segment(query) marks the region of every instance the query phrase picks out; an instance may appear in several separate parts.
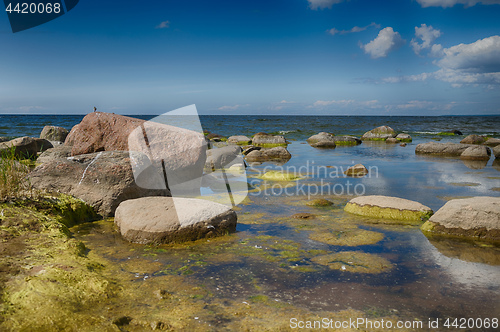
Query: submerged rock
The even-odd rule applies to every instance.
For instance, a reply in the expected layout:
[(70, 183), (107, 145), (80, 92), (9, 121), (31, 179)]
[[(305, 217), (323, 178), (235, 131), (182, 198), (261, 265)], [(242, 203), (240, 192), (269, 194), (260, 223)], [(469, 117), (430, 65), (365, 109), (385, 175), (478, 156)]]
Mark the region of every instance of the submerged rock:
[(470, 198), (450, 200), (429, 219), (421, 228), (425, 232), (489, 240), (500, 242), (500, 197), (495, 197), (482, 196)]
[(461, 139), (460, 143), (465, 144), (482, 144), (486, 142), (486, 137), (473, 134), (466, 137), (462, 140)]
[(334, 136), (334, 141), (336, 145), (358, 145), (362, 143), (361, 139), (357, 138), (358, 137), (343, 135), (345, 136)]
[(314, 262), (318, 264), (328, 266), (330, 269), (343, 271), (357, 273), (372, 273), (374, 274), (388, 271), (392, 269), (392, 265), (388, 260), (376, 255), (355, 251), (347, 251), (343, 252), (318, 256), (311, 259)]
[(313, 199), (315, 200), (310, 200), (307, 202), (306, 203), (307, 206), (318, 207), (326, 207), (334, 205), (334, 203), (328, 200), (324, 199)]
[(433, 211), (428, 207), (417, 202), (405, 199), (394, 197), (375, 195), (370, 196), (362, 196), (354, 198), (348, 202), (344, 209), (345, 211), (350, 213), (369, 217), (408, 221), (425, 221), (432, 215)]
[(355, 228), (349, 228), (345, 229), (323, 230), (310, 234), (309, 237), (312, 240), (338, 246), (354, 246), (369, 245), (374, 244), (380, 241), (384, 238), (384, 234), (382, 233)]
[(267, 171), (266, 173), (260, 176), (260, 178), (264, 180), (277, 181), (293, 181), (301, 179), (302, 177), (293, 173), (284, 172), (280, 171)]
[(349, 167), (344, 173), (345, 175), (353, 177), (362, 177), (368, 174), (368, 170), (364, 165), (360, 164), (356, 164), (356, 165)]
[(267, 134), (268, 133), (256, 133), (252, 140), (252, 144), (255, 146), (271, 148), (271, 147), (284, 146), (286, 147), (288, 143), (287, 142), (284, 136)]
[[(83, 155), (62, 159), (53, 159), (35, 168), (29, 175), (30, 181), (34, 188), (51, 192), (61, 192), (81, 199), (90, 205), (102, 216), (112, 216), (120, 203), (124, 200), (147, 196), (166, 196), (171, 194), (165, 185), (162, 175), (157, 173), (156, 169), (150, 169), (140, 174), (140, 178), (135, 179), (131, 165), (131, 157), (128, 152), (118, 151), (106, 151), (97, 153)], [(150, 162), (146, 157), (137, 155), (133, 158), (137, 164)], [(136, 182), (143, 184), (141, 188)]]
[(380, 126), (365, 133), (361, 138), (361, 140), (385, 141), (387, 138), (391, 138), (396, 137), (396, 133), (391, 127), (387, 126)]
[(468, 168), (471, 169), (483, 169), (487, 166), (488, 162), (488, 160), (474, 160), (462, 159), (463, 164)]
[(247, 145), (251, 144), (252, 140), (252, 139), (246, 136), (238, 135), (234, 136), (230, 136), (227, 141), (228, 141), (229, 144), (243, 145)]
[(116, 209), (115, 222), (124, 238), (131, 242), (145, 244), (152, 244), (192, 241), (203, 238), (223, 235), (236, 230), (237, 216), (235, 212), (225, 205), (205, 200), (190, 198), (149, 197), (124, 201)]
[(418, 144), (415, 150), (415, 154), (427, 154), (441, 156), (459, 157), (470, 145), (455, 143), (447, 143), (430, 142)]
[(260, 162), (272, 160), (288, 161), (292, 157), (288, 150), (284, 147), (280, 147), (276, 147), (268, 149), (264, 148), (258, 150), (254, 150), (250, 152), (246, 155), (246, 160), (250, 162)]
[(487, 161), (490, 159), (491, 153), (490, 149), (488, 147), (484, 146), (471, 146), (466, 149), (460, 156), (461, 159), (468, 160), (483, 160)]
[(312, 219), (316, 218), (316, 216), (312, 214), (308, 213), (297, 213), (293, 215), (290, 217), (297, 219)]
[(69, 132), (67, 129), (61, 127), (53, 126), (45, 126), (42, 130), (40, 136), (40, 138), (45, 139), (49, 141), (53, 141), (64, 142)]

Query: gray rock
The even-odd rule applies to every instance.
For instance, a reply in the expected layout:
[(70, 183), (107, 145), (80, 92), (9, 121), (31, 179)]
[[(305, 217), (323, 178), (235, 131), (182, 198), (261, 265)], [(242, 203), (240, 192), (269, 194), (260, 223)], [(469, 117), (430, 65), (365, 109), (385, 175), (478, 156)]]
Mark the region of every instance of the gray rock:
[(314, 135), (307, 139), (307, 141), (312, 147), (321, 148), (335, 148), (336, 146), (335, 136), (332, 134), (324, 132), (317, 133), (319, 134)]
[(236, 135), (234, 136), (230, 136), (227, 141), (228, 141), (229, 144), (246, 145), (250, 144), (252, 141), (252, 139), (246, 136), (240, 135)]
[(403, 133), (401, 133), (396, 136), (396, 139), (402, 142), (411, 142), (412, 140), (411, 136), (409, 134)]
[(500, 197), (495, 197), (482, 196), (470, 198), (450, 200), (431, 217), (421, 228), (425, 232), (450, 235), (480, 239), (492, 240), (497, 242), (500, 241)]
[(246, 147), (243, 151), (242, 154), (246, 156), (247, 155), (251, 152), (253, 151), (257, 151), (261, 149), (261, 147), (249, 146), (250, 147)]
[(470, 160), (484, 160), (486, 161), (490, 159), (491, 153), (491, 152), (489, 148), (485, 146), (473, 146), (469, 147), (465, 150), (463, 152), (460, 156), (461, 159)]
[(497, 146), (492, 149), (493, 151), (493, 155), (494, 153), (495, 158), (500, 158), (500, 146)]
[(26, 136), (14, 139), (6, 142), (0, 143), (0, 151), (5, 151), (9, 149), (14, 148), (14, 152), (17, 157), (24, 158), (32, 158), (36, 156), (38, 152), (44, 151), (47, 149), (52, 147), (52, 144), (48, 141), (44, 139), (34, 138)]
[(232, 146), (226, 146), (221, 148), (217, 148), (211, 149), (207, 151), (207, 159), (205, 163), (205, 168), (211, 170), (229, 168), (232, 164), (237, 163), (242, 163), (241, 151), (242, 150), (240, 146), (230, 145)]
[(484, 145), (491, 146), (489, 147), (494, 147), (500, 145), (500, 139), (496, 138), (488, 138), (484, 143)]
[(235, 212), (225, 205), (205, 200), (189, 198), (151, 197), (123, 201), (116, 209), (115, 222), (124, 238), (131, 242), (145, 244), (154, 244), (191, 241), (207, 237), (219, 236), (236, 230), (237, 216)]
[(336, 145), (358, 145), (362, 143), (361, 139), (357, 138), (358, 137), (343, 135), (345, 136), (334, 136), (333, 139)]
[(469, 135), (462, 140), (461, 139), (460, 143), (465, 144), (484, 144), (482, 143), (486, 142), (486, 137), (473, 134), (471, 135)]
[(271, 148), (269, 147), (284, 146), (286, 147), (288, 143), (287, 142), (284, 136), (278, 135), (274, 135), (263, 133), (258, 133), (253, 137), (252, 141), (252, 145), (257, 146)]
[(71, 151), (72, 147), (68, 146), (61, 145), (53, 148), (48, 149), (41, 154), (37, 159), (37, 163), (44, 163), (57, 159), (64, 159), (71, 156)]
[(396, 133), (391, 127), (387, 126), (380, 126), (365, 133), (361, 138), (361, 140), (373, 140), (378, 141), (385, 140), (388, 138), (396, 137)]
[(422, 143), (417, 145), (415, 152), (417, 154), (425, 154), (442, 156), (459, 157), (466, 149), (472, 145), (463, 144), (455, 143), (447, 143), (429, 142), (427, 143)]
[(10, 139), (7, 137), (0, 137), (0, 143), (9, 141)]
[(250, 162), (262, 162), (272, 160), (277, 160), (286, 161), (290, 159), (291, 155), (288, 150), (284, 147), (277, 147), (266, 149), (268, 148), (263, 148), (259, 150), (252, 151), (246, 155), (246, 160)]
[(67, 129), (61, 127), (53, 126), (45, 126), (42, 131), (40, 135), (40, 138), (45, 139), (51, 141), (57, 141), (64, 142), (69, 132)]
[(136, 164), (149, 164), (147, 156), (120, 151), (104, 151), (96, 153), (75, 156), (63, 159), (53, 159), (36, 167), (29, 175), (30, 181), (34, 188), (51, 192), (61, 192), (81, 199), (90, 205), (100, 214), (105, 217), (113, 215), (118, 205), (125, 200), (147, 196), (169, 196), (170, 192), (166, 188), (163, 175), (158, 173), (156, 168), (148, 168), (135, 178), (132, 171), (131, 156)]

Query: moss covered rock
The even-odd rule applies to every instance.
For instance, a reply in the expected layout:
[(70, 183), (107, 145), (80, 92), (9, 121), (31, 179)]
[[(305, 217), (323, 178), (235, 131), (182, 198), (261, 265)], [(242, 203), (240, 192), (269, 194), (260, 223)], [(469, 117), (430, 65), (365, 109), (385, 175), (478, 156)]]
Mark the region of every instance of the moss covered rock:
[(428, 207), (417, 202), (395, 197), (373, 195), (371, 196), (362, 196), (355, 198), (348, 202), (344, 209), (347, 212), (358, 215), (376, 218), (409, 221), (425, 221), (432, 215), (433, 211)]
[(383, 141), (384, 141), (389, 138), (393, 138), (396, 137), (396, 133), (391, 127), (387, 126), (380, 126), (365, 133), (361, 138), (361, 140)]
[(372, 273), (374, 274), (388, 271), (392, 269), (392, 264), (387, 260), (379, 256), (371, 254), (355, 251), (351, 251), (349, 252), (342, 252), (314, 257), (312, 261), (318, 264), (328, 266), (330, 269), (358, 273)]

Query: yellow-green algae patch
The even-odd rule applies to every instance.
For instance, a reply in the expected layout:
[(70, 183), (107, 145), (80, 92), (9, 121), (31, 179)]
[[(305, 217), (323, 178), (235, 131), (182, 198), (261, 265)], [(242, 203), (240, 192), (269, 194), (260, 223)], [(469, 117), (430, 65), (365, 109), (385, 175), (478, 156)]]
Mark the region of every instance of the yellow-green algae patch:
[(302, 179), (303, 177), (294, 173), (278, 171), (267, 171), (266, 173), (260, 176), (260, 178), (264, 180), (275, 181), (293, 181)]
[(309, 238), (316, 241), (333, 245), (342, 246), (354, 246), (369, 245), (374, 244), (380, 241), (384, 238), (384, 234), (377, 232), (360, 229), (356, 227), (348, 228), (344, 228), (342, 229), (332, 229), (320, 230), (316, 232), (309, 235)]
[(381, 219), (381, 223), (385, 219), (405, 221), (413, 222), (417, 223), (421, 223), (426, 220), (432, 215), (432, 211), (425, 211), (403, 210), (391, 208), (382, 208), (377, 206), (369, 205), (365, 205), (361, 206), (357, 204), (351, 203), (347, 203), (344, 209), (345, 211), (353, 214)]
[(318, 264), (328, 266), (330, 269), (358, 273), (369, 273), (374, 274), (386, 272), (392, 269), (392, 264), (387, 260), (377, 255), (376, 255), (355, 251), (346, 252), (348, 251), (319, 256), (313, 258), (312, 261)]

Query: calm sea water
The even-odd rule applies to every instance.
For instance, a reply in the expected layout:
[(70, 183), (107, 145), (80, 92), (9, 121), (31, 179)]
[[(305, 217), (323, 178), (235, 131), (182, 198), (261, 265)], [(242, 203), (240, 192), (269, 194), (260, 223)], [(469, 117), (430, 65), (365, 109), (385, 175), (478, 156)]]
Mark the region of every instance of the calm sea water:
[[(347, 215), (342, 208), (351, 196), (357, 194), (376, 194), (400, 197), (421, 202), (436, 211), (450, 199), (474, 196), (500, 196), (500, 163), (492, 158), (484, 163), (464, 162), (457, 158), (429, 158), (415, 155), (415, 145), (434, 140), (445, 142), (459, 142), (464, 136), (436, 136), (440, 131), (459, 130), (465, 135), (473, 134), (488, 135), (500, 138), (500, 116), (417, 117), (281, 116), (200, 116), (203, 129), (225, 136), (240, 134), (249, 136), (261, 131), (282, 134), (292, 143), (287, 147), (293, 157), (285, 164), (266, 163), (246, 168), (251, 188), (266, 188), (261, 191), (250, 193), (248, 202), (238, 208), (238, 232), (223, 247), (208, 242), (171, 250), (160, 249), (151, 256), (148, 248), (126, 243), (111, 228), (110, 224), (95, 224), (95, 228), (74, 236), (85, 242), (86, 247), (113, 261), (119, 262), (134, 259), (142, 264), (160, 266), (158, 270), (138, 273), (138, 269), (130, 269), (130, 277), (137, 282), (155, 282), (155, 278), (167, 274), (173, 274), (195, 283), (204, 285), (215, 297), (204, 299), (209, 303), (230, 299), (244, 303), (253, 296), (264, 295), (272, 300), (285, 302), (312, 311), (334, 311), (351, 308), (382, 316), (395, 313), (402, 318), (417, 318), (427, 322), (427, 318), (484, 317), (498, 317), (500, 292), (500, 249), (491, 245), (457, 240), (428, 239), (417, 226), (379, 225), (370, 220)], [(365, 142), (358, 146), (329, 149), (313, 149), (304, 140), (321, 131), (359, 136), (379, 125), (389, 125), (398, 132), (410, 133), (414, 140), (405, 147), (391, 144)], [(351, 251), (367, 253), (385, 258), (395, 266), (391, 271), (379, 274), (342, 272), (314, 263), (314, 250), (332, 253)], [(71, 129), (83, 116), (52, 116), (0, 115), (0, 136), (38, 136), (44, 125), (56, 125)], [(353, 225), (361, 229), (384, 233), (384, 240), (372, 245), (342, 246), (323, 243), (309, 239), (310, 232), (326, 232), (337, 229), (349, 231)], [(258, 176), (270, 168), (303, 172), (306, 178), (295, 183), (285, 193), (282, 186), (265, 186)], [(372, 170), (371, 176), (357, 179), (338, 176), (330, 172), (338, 168), (345, 168), (360, 162)], [(318, 196), (327, 197), (336, 203), (332, 210), (317, 209), (306, 206), (305, 202)], [(290, 216), (299, 212), (316, 214), (318, 219), (298, 222)], [(136, 303), (121, 304), (132, 309), (145, 307), (139, 297)], [(302, 185), (313, 188), (314, 192), (296, 190)], [(285, 250), (271, 249), (279, 244), (290, 249)], [(148, 120), (154, 116), (136, 116)]]

